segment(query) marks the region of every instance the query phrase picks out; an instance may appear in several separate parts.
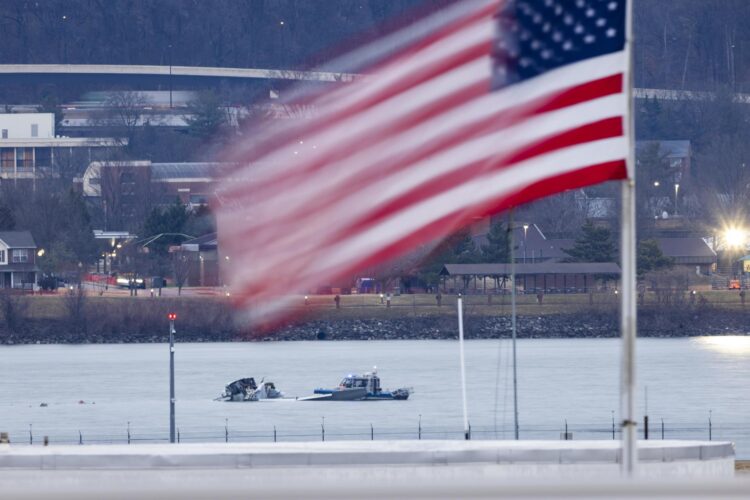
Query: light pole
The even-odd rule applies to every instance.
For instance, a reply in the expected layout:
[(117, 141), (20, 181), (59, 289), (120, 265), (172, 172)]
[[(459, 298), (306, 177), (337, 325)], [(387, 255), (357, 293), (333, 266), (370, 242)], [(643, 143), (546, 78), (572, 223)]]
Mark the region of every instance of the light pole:
[(169, 69), (169, 106), (171, 110), (173, 108), (172, 91), (172, 45), (168, 43), (168, 55), (169, 61), (168, 59)]
[(174, 334), (176, 333), (174, 324), (177, 316), (176, 313), (169, 313), (168, 318), (170, 323), (169, 328), (169, 337), (170, 369), (170, 443), (175, 443), (175, 394), (174, 371)]
[(524, 265), (527, 261), (526, 245), (527, 239), (527, 231), (529, 227), (528, 223), (523, 225), (524, 233)]
[(675, 183), (674, 187), (675, 191), (675, 198), (674, 215), (677, 215), (677, 209), (678, 197), (679, 187), (679, 183)]
[(200, 286), (205, 286), (204, 281), (204, 257), (201, 255), (199, 255), (200, 271), (200, 276), (199, 274), (200, 280)]

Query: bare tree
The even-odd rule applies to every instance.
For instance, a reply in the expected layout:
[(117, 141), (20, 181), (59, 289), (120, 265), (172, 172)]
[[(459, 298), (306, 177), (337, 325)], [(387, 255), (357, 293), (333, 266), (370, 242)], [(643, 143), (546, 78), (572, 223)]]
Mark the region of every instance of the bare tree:
[(175, 283), (178, 288), (178, 295), (181, 295), (181, 291), (183, 287), (187, 282), (190, 269), (190, 260), (187, 252), (181, 250), (179, 251), (173, 252), (172, 261), (173, 272)]
[(28, 303), (22, 296), (12, 293), (14, 292), (9, 290), (0, 292), (0, 308), (8, 333), (18, 332), (24, 326), (24, 321), (28, 307)]
[(568, 191), (557, 195), (544, 198), (524, 207), (522, 214), (519, 214), (518, 218), (522, 217), (538, 225), (547, 237), (571, 237), (578, 233), (586, 218), (587, 207), (584, 199), (580, 199), (577, 191)]
[(73, 287), (68, 290), (64, 298), (64, 306), (70, 330), (76, 333), (85, 333), (87, 329), (87, 316), (86, 312), (87, 306), (87, 297), (83, 288), (79, 287)]
[(96, 120), (98, 126), (109, 128), (114, 132), (122, 133), (127, 139), (129, 144), (131, 144), (136, 134), (138, 127), (142, 125), (142, 117), (147, 100), (143, 93), (134, 91), (116, 91), (109, 94), (104, 103), (105, 108), (99, 115)]

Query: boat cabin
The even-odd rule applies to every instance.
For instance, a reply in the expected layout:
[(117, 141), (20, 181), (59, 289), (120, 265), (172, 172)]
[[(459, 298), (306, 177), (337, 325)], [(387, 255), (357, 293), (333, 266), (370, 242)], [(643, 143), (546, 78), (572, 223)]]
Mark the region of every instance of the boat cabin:
[(339, 384), (339, 388), (365, 388), (368, 393), (377, 393), (381, 392), (380, 379), (374, 371), (373, 373), (366, 373), (363, 375), (355, 375), (351, 374), (346, 376)]

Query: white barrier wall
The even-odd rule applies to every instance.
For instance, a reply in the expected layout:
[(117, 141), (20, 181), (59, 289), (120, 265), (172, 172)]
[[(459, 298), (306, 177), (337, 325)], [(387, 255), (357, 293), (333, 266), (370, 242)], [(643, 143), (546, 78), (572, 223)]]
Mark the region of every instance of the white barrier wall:
[[(446, 466), (490, 467), (496, 475), (519, 476), (542, 475), (556, 477), (583, 477), (620, 476), (620, 441), (424, 441), (397, 441), (216, 444), (69, 446), (0, 446), (0, 470), (26, 469), (109, 470), (168, 469), (172, 468), (219, 469), (312, 467), (320, 469), (320, 476), (326, 476), (323, 470), (365, 466), (370, 470), (380, 469), (388, 477), (387, 468), (410, 466), (424, 469), (422, 473), (429, 477), (434, 469)], [(734, 475), (734, 445), (724, 442), (671, 441), (654, 441), (639, 442), (639, 476), (658, 478), (675, 477), (726, 478)]]
[(673, 498), (749, 498), (750, 481), (734, 478), (734, 447), (730, 442), (650, 441), (639, 443), (639, 476), (631, 481), (619, 475), (619, 441), (406, 441), (242, 444), (209, 444), (82, 446), (20, 446), (0, 445), (0, 498), (29, 499), (150, 499), (263, 498), (370, 499), (393, 498), (427, 499), (456, 498)]

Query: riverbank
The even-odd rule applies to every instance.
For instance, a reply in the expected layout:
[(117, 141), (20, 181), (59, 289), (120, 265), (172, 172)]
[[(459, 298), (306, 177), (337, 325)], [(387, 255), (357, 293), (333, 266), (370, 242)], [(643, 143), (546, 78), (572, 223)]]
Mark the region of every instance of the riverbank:
[[(177, 338), (182, 342), (345, 340), (404, 340), (455, 339), (457, 332), (455, 312), (444, 306), (439, 314), (394, 309), (326, 310), (312, 317), (282, 326), (272, 331), (252, 331), (233, 321), (227, 302), (176, 301), (119, 301), (101, 302), (86, 313), (73, 318), (68, 314), (46, 317), (27, 317), (22, 321), (15, 319), (15, 328), (9, 328), (7, 322), (0, 333), (0, 344), (10, 345), (21, 344), (153, 343), (167, 341), (166, 311), (177, 311)], [(748, 332), (748, 312), (736, 309), (706, 308), (649, 307), (639, 310), (638, 336), (659, 338), (722, 335), (742, 335)], [(518, 314), (518, 338), (613, 338), (619, 336), (619, 318), (615, 307), (594, 307), (573, 313)], [(466, 338), (471, 339), (506, 338), (511, 337), (511, 317), (506, 311), (495, 315), (468, 310), (465, 319)]]

